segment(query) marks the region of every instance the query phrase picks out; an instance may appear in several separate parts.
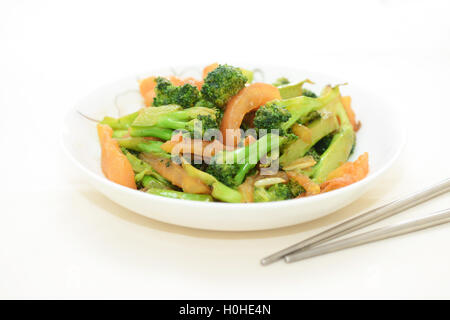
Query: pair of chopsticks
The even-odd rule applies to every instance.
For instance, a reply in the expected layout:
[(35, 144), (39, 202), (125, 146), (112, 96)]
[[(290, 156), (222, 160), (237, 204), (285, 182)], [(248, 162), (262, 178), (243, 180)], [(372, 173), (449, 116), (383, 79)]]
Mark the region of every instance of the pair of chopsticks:
[(426, 217), (411, 220), (391, 226), (379, 228), (371, 231), (326, 244), (324, 243), (363, 228), (374, 223), (392, 216), (398, 213), (450, 191), (450, 177), (435, 185), (427, 188), (422, 191), (414, 193), (403, 198), (389, 203), (346, 221), (298, 243), (262, 259), (260, 264), (267, 265), (284, 258), (285, 262), (289, 263), (324, 254), (400, 235), (439, 225), (445, 223), (450, 222), (450, 208), (436, 212)]

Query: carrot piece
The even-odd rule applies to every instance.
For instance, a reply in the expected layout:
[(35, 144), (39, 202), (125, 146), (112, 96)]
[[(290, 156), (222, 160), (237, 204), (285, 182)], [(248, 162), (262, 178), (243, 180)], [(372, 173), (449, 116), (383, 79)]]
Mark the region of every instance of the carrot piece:
[(181, 188), (187, 193), (204, 194), (208, 194), (212, 192), (207, 185), (203, 183), (200, 179), (192, 177), (179, 165), (173, 162), (169, 159), (163, 158), (153, 155), (149, 153), (142, 153), (141, 156), (143, 160), (149, 163), (152, 167), (155, 170), (161, 175), (168, 180), (173, 184)]
[(281, 98), (278, 88), (272, 85), (264, 83), (254, 83), (244, 88), (227, 103), (223, 118), (221, 124), (221, 130), (225, 144), (230, 145), (235, 145), (234, 138), (231, 139), (227, 139), (227, 130), (231, 137), (239, 138), (239, 129), (245, 115), (250, 111), (258, 109), (259, 107), (272, 100)]
[(181, 86), (185, 84), (190, 84), (197, 87), (200, 90), (203, 84), (203, 81), (199, 80), (196, 79), (192, 77), (184, 78), (184, 79), (176, 77), (177, 76), (169, 76), (168, 78), (172, 83), (173, 85), (177, 86)]
[[(151, 76), (140, 81), (139, 86), (140, 92), (144, 99), (145, 106), (151, 106), (153, 102), (153, 98), (156, 96), (155, 90), (156, 84), (156, 76)], [(200, 90), (203, 84), (203, 81), (190, 77), (183, 79), (179, 78), (175, 76), (169, 76), (168, 79), (173, 85), (177, 86), (181, 86), (187, 83), (196, 86)]]
[(107, 179), (129, 188), (136, 189), (135, 177), (134, 172), (130, 163), (126, 156), (122, 152), (116, 140), (112, 138), (113, 131), (112, 128), (107, 125), (101, 124), (97, 124), (97, 131), (101, 147), (101, 164), (102, 170)]
[(305, 175), (292, 171), (288, 171), (286, 172), (288, 176), (288, 177), (294, 180), (304, 188), (306, 192), (306, 196), (308, 196), (318, 194), (321, 192), (320, 186)]
[(325, 182), (321, 184), (321, 193), (323, 193), (338, 189), (349, 185), (355, 182), (352, 176), (348, 175), (345, 175), (345, 176), (332, 179)]
[(351, 97), (349, 96), (341, 96), (341, 102), (343, 105), (349, 119), (352, 125), (355, 132), (358, 131), (361, 126), (361, 125), (360, 121), (356, 121), (356, 118), (355, 113), (352, 108), (351, 105)]
[(218, 67), (220, 65), (216, 62), (214, 63), (213, 63), (207, 66), (203, 69), (202, 76), (203, 79), (206, 78), (206, 77), (208, 74), (209, 73)]
[(331, 172), (328, 176), (326, 181), (321, 184), (321, 192), (326, 192), (340, 188), (351, 184), (361, 180), (366, 177), (369, 171), (368, 154), (367, 152), (360, 156), (353, 162), (347, 162)]
[(139, 86), (140, 92), (144, 99), (144, 102), (146, 106), (151, 106), (153, 102), (153, 98), (155, 97), (155, 93), (154, 88), (156, 87), (155, 76), (151, 76), (142, 80), (139, 82)]

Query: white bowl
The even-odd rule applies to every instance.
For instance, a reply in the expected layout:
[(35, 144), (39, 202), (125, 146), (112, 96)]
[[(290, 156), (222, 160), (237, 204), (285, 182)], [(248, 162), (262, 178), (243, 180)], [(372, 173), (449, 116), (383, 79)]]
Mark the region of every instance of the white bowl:
[[(352, 84), (342, 87), (343, 94), (352, 95), (353, 104), (357, 117), (363, 123), (357, 135), (357, 144), (352, 159), (365, 152), (369, 152), (370, 172), (365, 179), (349, 186), (333, 191), (315, 196), (278, 202), (262, 203), (236, 204), (180, 200), (161, 197), (130, 189), (109, 181), (103, 176), (100, 166), (100, 149), (95, 124), (81, 116), (77, 110), (95, 119), (101, 119), (104, 115), (116, 116), (125, 114), (139, 109), (143, 104), (138, 93), (137, 77), (129, 77), (102, 88), (92, 93), (70, 110), (65, 118), (62, 142), (69, 157), (86, 177), (88, 182), (113, 201), (135, 212), (154, 219), (177, 225), (204, 229), (237, 231), (270, 229), (302, 223), (325, 216), (349, 204), (362, 196), (393, 163), (398, 156), (403, 146), (403, 132), (395, 113), (385, 102), (356, 88)], [(265, 71), (256, 75), (258, 80), (272, 81), (281, 76), (286, 76), (292, 81), (299, 81), (308, 78), (316, 82), (313, 88), (317, 92), (325, 85), (330, 83), (335, 84), (344, 82), (316, 73), (279, 67), (261, 68)], [(173, 74), (200, 77), (201, 67), (192, 67), (155, 70), (148, 75), (168, 75)]]

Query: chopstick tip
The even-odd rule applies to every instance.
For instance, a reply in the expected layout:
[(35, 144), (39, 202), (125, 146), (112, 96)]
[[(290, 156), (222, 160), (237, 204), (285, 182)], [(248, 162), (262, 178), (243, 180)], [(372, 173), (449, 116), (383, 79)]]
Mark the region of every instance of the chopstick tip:
[(262, 266), (266, 266), (271, 264), (279, 260), (280, 259), (274, 259), (271, 257), (266, 257), (260, 260), (260, 263)]

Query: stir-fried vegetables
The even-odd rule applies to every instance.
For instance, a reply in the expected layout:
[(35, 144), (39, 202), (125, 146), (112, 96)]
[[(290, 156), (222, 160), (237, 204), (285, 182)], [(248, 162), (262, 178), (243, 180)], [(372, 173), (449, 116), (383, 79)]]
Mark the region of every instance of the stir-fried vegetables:
[(139, 81), (139, 88), (143, 101), (142, 109), (120, 118), (105, 117), (97, 127), (101, 148), (101, 168), (108, 179), (127, 187), (168, 198), (206, 202), (215, 201), (239, 203), (279, 201), (311, 196), (341, 188), (366, 178), (369, 171), (368, 153), (364, 153), (352, 162), (348, 160), (355, 148), (357, 132), (361, 126), (351, 106), (351, 96), (342, 96), (339, 86), (325, 86), (319, 96), (307, 87), (314, 83), (308, 79), (298, 82), (291, 82), (283, 76), (270, 83), (253, 83), (253, 71), (224, 64), (213, 63), (203, 69), (201, 79), (154, 75)]

